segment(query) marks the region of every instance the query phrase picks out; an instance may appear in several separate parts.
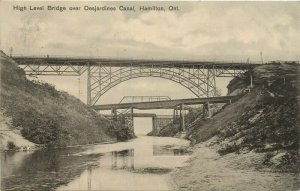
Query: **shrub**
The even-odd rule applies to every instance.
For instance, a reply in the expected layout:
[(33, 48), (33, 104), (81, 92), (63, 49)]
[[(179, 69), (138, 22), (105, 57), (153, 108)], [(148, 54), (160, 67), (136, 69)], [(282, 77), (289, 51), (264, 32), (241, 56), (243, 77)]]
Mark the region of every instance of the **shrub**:
[(7, 149), (10, 150), (16, 150), (18, 148), (15, 144), (14, 142), (10, 141), (8, 141), (7, 144)]

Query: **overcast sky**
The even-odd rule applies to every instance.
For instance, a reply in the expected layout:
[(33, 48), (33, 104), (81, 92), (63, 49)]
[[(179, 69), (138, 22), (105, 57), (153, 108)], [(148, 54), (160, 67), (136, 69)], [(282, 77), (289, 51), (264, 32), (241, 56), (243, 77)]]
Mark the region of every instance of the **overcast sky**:
[(103, 3), (97, 2), (41, 3), (28, 3), (2, 2), (1, 19), (1, 49), (7, 52), (12, 45), (15, 53), (26, 54), (55, 54), (86, 55), (116, 57), (143, 57), (186, 58), (203, 59), (207, 58), (220, 59), (239, 59), (246, 60), (249, 56), (251, 60), (259, 60), (259, 52), (263, 51), (263, 56), (266, 60), (287, 59), (295, 60), (300, 48), (300, 2), (195, 2), (177, 3), (167, 2), (161, 3), (157, 2), (147, 3), (105, 3), (109, 5), (135, 5), (137, 10), (139, 5), (154, 5), (161, 6), (178, 5), (181, 11), (160, 13), (154, 12), (147, 12), (123, 13), (119, 11), (112, 13), (77, 12), (73, 13), (69, 11), (64, 13), (44, 11), (38, 12), (28, 11), (24, 12), (12, 11), (12, 5), (59, 5), (78, 6), (82, 5), (99, 6), (106, 5)]
[[(135, 3), (123, 2), (70, 2), (66, 3), (54, 2), (9, 2), (1, 1), (1, 49), (8, 53), (11, 46), (15, 54), (34, 55), (69, 55), (84, 56), (144, 58), (203, 59), (230, 60), (260, 60), (260, 52), (263, 52), (263, 60), (298, 60), (300, 55), (300, 2), (162, 2)], [(191, 93), (179, 85), (166, 80), (145, 78), (132, 80), (117, 86), (101, 98), (102, 103), (111, 102), (116, 102), (124, 95), (168, 95), (172, 97), (194, 97)], [(117, 11), (112, 13), (78, 12), (57, 12), (43, 11), (39, 12), (27, 11), (21, 12), (12, 10), (13, 5), (39, 6), (44, 5), (79, 6), (87, 5), (92, 6), (118, 6), (123, 5), (128, 6), (135, 5), (136, 11), (140, 5), (151, 6), (164, 6), (167, 10), (170, 5), (179, 6), (180, 12), (138, 12), (133, 13)], [(79, 78), (66, 78), (63, 83), (55, 78), (49, 78), (39, 77), (55, 84), (59, 89), (63, 89), (78, 97)], [(228, 80), (222, 80), (217, 84), (226, 94), (226, 85)], [(83, 76), (80, 81), (83, 94), (82, 97), (85, 101), (85, 77)]]

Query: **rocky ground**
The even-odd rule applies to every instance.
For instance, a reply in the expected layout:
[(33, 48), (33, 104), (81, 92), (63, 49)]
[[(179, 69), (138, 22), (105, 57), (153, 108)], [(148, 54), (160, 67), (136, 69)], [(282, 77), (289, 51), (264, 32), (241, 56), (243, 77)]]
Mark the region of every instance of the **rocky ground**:
[(205, 143), (197, 144), (193, 149), (194, 151), (192, 158), (188, 161), (188, 165), (177, 169), (171, 173), (173, 188), (174, 190), (213, 191), (252, 191), (256, 190), (263, 191), (295, 191), (300, 189), (300, 178), (298, 173), (292, 173), (275, 172), (267, 169), (261, 169), (257, 168), (260, 164), (260, 160), (264, 157), (262, 153), (249, 152), (249, 153), (239, 155), (232, 153), (225, 156), (221, 156), (212, 148), (208, 147)]

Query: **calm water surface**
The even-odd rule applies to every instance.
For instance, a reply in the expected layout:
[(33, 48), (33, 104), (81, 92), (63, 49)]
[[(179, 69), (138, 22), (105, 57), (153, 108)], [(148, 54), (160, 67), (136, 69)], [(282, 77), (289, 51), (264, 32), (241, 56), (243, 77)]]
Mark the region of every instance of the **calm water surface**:
[(171, 188), (168, 173), (176, 167), (182, 166), (189, 157), (188, 153), (184, 149), (189, 145), (189, 141), (173, 138), (151, 137), (139, 137), (128, 142), (123, 142), (112, 144), (96, 145), (61, 149), (43, 150), (32, 152), (1, 153), (2, 178), (1, 185), (2, 190), (170, 190)]

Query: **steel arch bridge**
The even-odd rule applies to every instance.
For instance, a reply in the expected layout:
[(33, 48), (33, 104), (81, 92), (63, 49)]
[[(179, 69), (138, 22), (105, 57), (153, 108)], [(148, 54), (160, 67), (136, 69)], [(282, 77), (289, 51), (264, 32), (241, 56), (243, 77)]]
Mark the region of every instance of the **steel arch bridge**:
[(91, 106), (95, 105), (102, 95), (118, 84), (132, 79), (144, 77), (155, 77), (170, 80), (183, 86), (189, 90), (197, 97), (211, 97), (215, 95), (216, 89), (216, 77), (234, 77), (260, 64), (256, 63), (229, 62), (215, 61), (161, 60), (143, 59), (121, 59), (105, 58), (83, 57), (48, 56), (15, 56), (17, 55), (11, 57), (25, 70), (26, 74), (33, 75), (38, 75), (79, 76), (87, 72), (87, 104)]

